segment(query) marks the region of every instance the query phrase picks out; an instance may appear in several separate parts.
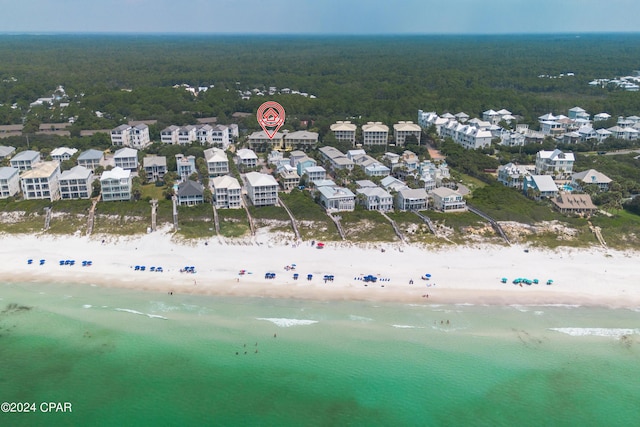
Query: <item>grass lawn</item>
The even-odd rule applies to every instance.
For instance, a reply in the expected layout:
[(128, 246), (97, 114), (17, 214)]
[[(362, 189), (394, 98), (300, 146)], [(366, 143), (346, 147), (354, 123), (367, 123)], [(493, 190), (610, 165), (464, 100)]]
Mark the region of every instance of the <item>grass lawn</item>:
[(244, 209), (218, 209), (218, 214), (220, 230), (220, 234), (224, 237), (234, 238), (249, 235), (250, 231), (249, 222)]
[(613, 216), (609, 217), (602, 214), (598, 214), (592, 218), (592, 224), (601, 228), (601, 233), (607, 245), (613, 248), (624, 249), (636, 249), (640, 247), (640, 216), (634, 214), (624, 210), (612, 211)]
[(357, 208), (352, 212), (344, 212), (336, 213), (335, 216), (342, 217), (340, 221), (348, 241), (365, 242), (377, 241), (384, 242), (393, 242), (400, 241), (389, 221), (376, 211), (368, 211), (361, 208)]
[(178, 233), (186, 238), (206, 238), (215, 235), (215, 232), (213, 218), (213, 209), (211, 204), (201, 204), (200, 205), (190, 206), (178, 206)]
[[(413, 243), (423, 243), (428, 244), (447, 243), (445, 240), (437, 238), (428, 228), (424, 221), (415, 214), (411, 212), (391, 212), (386, 214), (394, 220), (408, 242)], [(429, 217), (429, 212), (424, 211), (423, 214)]]

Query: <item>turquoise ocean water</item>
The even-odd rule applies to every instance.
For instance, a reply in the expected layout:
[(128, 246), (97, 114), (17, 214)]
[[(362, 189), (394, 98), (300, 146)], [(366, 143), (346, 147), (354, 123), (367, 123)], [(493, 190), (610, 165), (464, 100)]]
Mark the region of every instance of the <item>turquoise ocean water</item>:
[(296, 300), (227, 298), (189, 295), (176, 295), (75, 285), (0, 284), (0, 402), (71, 402), (73, 413), (0, 413), (0, 426), (75, 425), (112, 426), (268, 425), (273, 426), (327, 425), (564, 426), (640, 426), (640, 310), (553, 306), (521, 307), (449, 306), (360, 302), (320, 302)]

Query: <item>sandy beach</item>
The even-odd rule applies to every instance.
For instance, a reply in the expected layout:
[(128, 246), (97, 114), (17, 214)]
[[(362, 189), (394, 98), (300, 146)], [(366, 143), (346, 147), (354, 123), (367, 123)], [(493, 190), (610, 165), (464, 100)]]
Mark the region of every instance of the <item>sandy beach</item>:
[[(640, 283), (637, 266), (638, 252), (622, 252), (597, 248), (548, 250), (515, 245), (510, 247), (485, 245), (426, 248), (381, 243), (367, 248), (345, 243), (329, 243), (321, 250), (305, 241), (297, 245), (280, 243), (275, 235), (260, 234), (251, 242), (220, 243), (216, 238), (179, 243), (166, 231), (134, 237), (91, 236), (0, 235), (0, 282), (81, 283), (165, 293), (183, 293), (228, 296), (294, 298), (321, 300), (357, 300), (441, 304), (531, 305), (562, 304), (640, 308)], [(539, 284), (518, 286), (511, 282), (519, 277), (539, 280)], [(358, 278), (372, 274), (380, 279), (375, 283), (366, 283)], [(196, 273), (180, 272), (185, 266), (194, 266)], [(60, 260), (75, 260), (75, 265), (60, 265)], [(275, 279), (265, 279), (265, 273), (276, 273)], [(334, 281), (323, 281), (324, 275), (334, 275)], [(162, 267), (163, 272), (150, 271), (152, 267)], [(145, 271), (136, 271), (135, 266), (145, 266)], [(91, 261), (91, 266), (82, 266), (82, 261)], [(428, 281), (421, 278), (426, 274), (432, 275)], [(552, 285), (545, 285), (548, 279), (554, 280)], [(293, 273), (299, 274), (298, 280), (293, 279)], [(308, 273), (313, 275), (313, 280), (307, 280)]]

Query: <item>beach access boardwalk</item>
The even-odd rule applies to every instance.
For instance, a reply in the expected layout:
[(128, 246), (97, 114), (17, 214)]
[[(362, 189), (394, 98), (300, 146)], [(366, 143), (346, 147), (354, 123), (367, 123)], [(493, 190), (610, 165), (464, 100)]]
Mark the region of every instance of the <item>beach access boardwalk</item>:
[(385, 213), (381, 211), (379, 213), (389, 221), (393, 228), (395, 233), (401, 241), (401, 242), (406, 244), (407, 243), (405, 237), (398, 227), (396, 222)]
[(95, 211), (97, 204), (101, 198), (101, 194), (98, 195), (98, 196), (92, 199), (92, 205), (90, 209), (87, 221), (87, 228), (86, 235), (89, 236), (92, 234), (94, 226), (95, 218)]
[(278, 203), (287, 213), (290, 219), (292, 227), (293, 230), (297, 241), (301, 241), (301, 238), (297, 223), (291, 211), (290, 210), (283, 201), (279, 198), (278, 199)]
[(45, 214), (46, 212), (45, 219), (44, 229), (46, 232), (49, 228), (52, 215), (52, 207), (45, 207)]
[(488, 215), (476, 208), (472, 206), (467, 203), (467, 207), (469, 211), (483, 218), (489, 222), (497, 233), (503, 238), (508, 245), (512, 245), (509, 240), (501, 226), (492, 218)]
[(340, 235), (342, 239), (342, 240), (346, 240), (346, 236), (340, 222), (340, 217), (334, 216), (329, 212), (326, 213), (329, 217), (335, 224)]
[(438, 234), (433, 223), (429, 217), (416, 210), (412, 210), (413, 213), (423, 220), (423, 221), (427, 226), (431, 233), (438, 237)]

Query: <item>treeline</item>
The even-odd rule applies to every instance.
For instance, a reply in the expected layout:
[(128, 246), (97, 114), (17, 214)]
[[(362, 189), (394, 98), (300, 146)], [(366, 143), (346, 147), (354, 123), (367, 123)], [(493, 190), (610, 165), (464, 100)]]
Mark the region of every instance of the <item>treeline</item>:
[[(264, 98), (240, 99), (236, 91), (287, 87), (317, 96), (315, 100), (294, 95), (272, 97), (284, 104), (291, 119), (312, 120), (322, 135), (336, 119), (350, 118), (359, 124), (369, 120), (379, 120), (390, 124), (400, 120), (414, 120), (418, 109), (455, 112), (464, 111), (474, 117), (491, 108), (506, 108), (533, 124), (538, 116), (550, 111), (561, 113), (578, 104), (592, 113), (606, 111), (615, 116), (640, 113), (640, 94), (588, 87), (588, 82), (594, 78), (626, 75), (638, 67), (636, 59), (640, 56), (640, 35), (439, 37), (435, 36), (379, 37), (344, 37), (158, 36), (0, 36), (0, 124), (21, 123), (24, 116), (32, 123), (57, 121), (71, 115), (80, 117), (78, 126), (94, 129), (113, 126), (127, 119), (158, 119), (163, 124), (190, 122), (196, 117), (217, 116), (224, 123), (234, 111), (254, 112)], [(63, 85), (73, 104), (63, 111), (38, 111), (37, 117), (29, 117), (29, 103), (52, 92), (59, 85)], [(183, 90), (170, 87), (181, 82), (196, 86), (216, 85), (214, 89), (196, 98)], [(568, 72), (576, 73), (574, 77), (538, 78), (541, 74), (557, 76)], [(94, 115), (95, 110), (105, 113), (102, 120)]]

